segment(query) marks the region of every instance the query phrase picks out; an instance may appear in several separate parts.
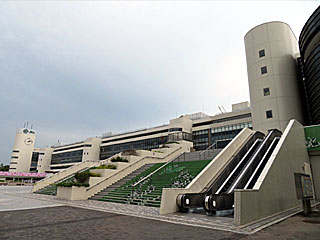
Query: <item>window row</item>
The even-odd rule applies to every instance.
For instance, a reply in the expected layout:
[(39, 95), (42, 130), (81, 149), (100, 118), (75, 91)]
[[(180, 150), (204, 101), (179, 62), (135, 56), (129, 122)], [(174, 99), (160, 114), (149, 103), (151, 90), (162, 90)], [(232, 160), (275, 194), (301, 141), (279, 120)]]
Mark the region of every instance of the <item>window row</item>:
[(205, 130), (195, 131), (191, 134), (193, 134), (193, 136), (204, 135), (208, 135), (208, 129)]
[(211, 130), (212, 133), (221, 132), (232, 130), (242, 129), (247, 127), (248, 128), (252, 128), (252, 122), (244, 122), (246, 123), (241, 123), (225, 126), (224, 126), (213, 128)]

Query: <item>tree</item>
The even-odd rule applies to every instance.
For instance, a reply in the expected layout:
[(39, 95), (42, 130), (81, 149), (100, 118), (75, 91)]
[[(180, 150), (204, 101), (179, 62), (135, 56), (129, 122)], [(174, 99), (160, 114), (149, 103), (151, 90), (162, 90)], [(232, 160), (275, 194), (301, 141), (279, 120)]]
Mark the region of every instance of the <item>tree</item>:
[(9, 165), (4, 165), (2, 162), (0, 165), (0, 171), (9, 171)]

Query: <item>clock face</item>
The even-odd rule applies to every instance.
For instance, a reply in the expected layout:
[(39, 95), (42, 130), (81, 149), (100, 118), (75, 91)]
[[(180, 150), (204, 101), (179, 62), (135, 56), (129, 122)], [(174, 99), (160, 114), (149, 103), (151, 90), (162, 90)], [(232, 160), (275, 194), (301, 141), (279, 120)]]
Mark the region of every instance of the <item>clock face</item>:
[(25, 141), (25, 144), (29, 145), (33, 143), (33, 140), (30, 138), (26, 138), (28, 139), (25, 139), (24, 143)]

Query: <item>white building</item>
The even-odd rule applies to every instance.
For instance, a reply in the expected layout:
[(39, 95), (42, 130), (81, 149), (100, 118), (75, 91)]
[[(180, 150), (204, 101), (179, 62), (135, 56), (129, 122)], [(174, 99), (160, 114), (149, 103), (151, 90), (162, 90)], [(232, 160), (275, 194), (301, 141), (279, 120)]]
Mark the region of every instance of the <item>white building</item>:
[(34, 130), (26, 128), (19, 128), (16, 132), (13, 149), (12, 152), (9, 171), (12, 172), (29, 172), (30, 170), (31, 162), (33, 154), (35, 139), (36, 132)]
[(118, 134), (107, 133), (98, 138), (94, 137), (89, 138), (83, 141), (57, 146), (53, 146), (50, 148), (40, 148), (34, 149), (34, 133), (32, 139), (33, 143), (28, 149), (28, 151), (24, 150), (26, 144), (22, 141), (30, 137), (22, 135), (26, 138), (15, 137), (20, 140), (15, 141), (14, 151), (24, 152), (24, 157), (19, 159), (24, 168), (17, 168), (15, 164), (10, 165), (10, 171), (33, 172), (57, 172), (73, 165), (77, 163), (89, 160), (94, 161), (102, 160), (126, 150), (150, 150), (161, 147), (161, 145), (171, 141), (185, 140), (193, 143), (193, 148), (189, 151), (201, 151), (213, 145), (214, 148), (223, 148), (245, 127), (252, 128), (250, 107), (248, 101), (231, 106), (233, 111), (210, 116), (203, 113), (187, 114), (171, 120), (165, 125)]

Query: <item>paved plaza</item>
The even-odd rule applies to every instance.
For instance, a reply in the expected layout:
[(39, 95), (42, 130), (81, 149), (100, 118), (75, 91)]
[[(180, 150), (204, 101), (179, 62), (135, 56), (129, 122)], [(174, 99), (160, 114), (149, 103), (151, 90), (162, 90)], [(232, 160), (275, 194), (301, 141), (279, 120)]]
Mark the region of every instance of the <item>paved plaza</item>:
[(320, 233), (320, 219), (318, 215), (308, 218), (297, 215), (279, 223), (262, 229), (262, 225), (243, 228), (234, 227), (232, 218), (220, 218), (194, 214), (179, 214), (159, 215), (159, 209), (155, 208), (94, 201), (70, 201), (60, 200), (53, 196), (47, 196), (30, 193), (31, 187), (0, 187), (0, 239), (86, 239), (90, 238), (99, 239), (319, 239)]

